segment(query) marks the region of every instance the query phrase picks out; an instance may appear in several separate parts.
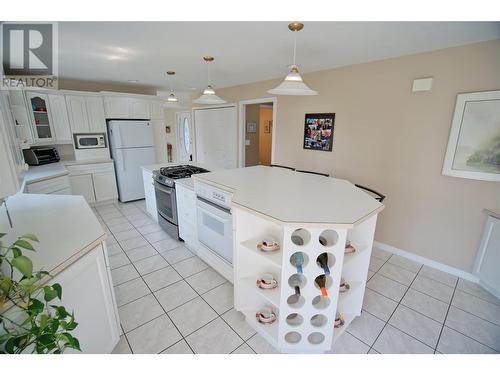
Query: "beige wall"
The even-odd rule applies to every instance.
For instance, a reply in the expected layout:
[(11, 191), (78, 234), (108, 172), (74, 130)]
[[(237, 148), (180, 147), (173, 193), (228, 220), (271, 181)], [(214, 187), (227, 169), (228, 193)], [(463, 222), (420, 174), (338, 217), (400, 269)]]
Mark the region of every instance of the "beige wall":
[[(379, 217), (376, 234), (376, 240), (466, 271), (471, 271), (485, 218), (482, 209), (486, 207), (500, 207), (500, 184), (442, 176), (441, 171), (457, 93), (500, 89), (500, 40), (496, 40), (421, 54), (307, 74), (303, 77), (308, 84), (321, 94), (315, 97), (278, 97), (277, 110), (275, 163), (328, 173), (368, 186), (387, 194), (386, 207)], [(304, 114), (312, 112), (336, 112), (333, 152), (302, 150)], [(231, 102), (247, 99), (270, 97), (266, 90), (280, 83), (278, 79), (218, 90), (218, 95)], [(411, 85), (414, 78), (434, 76), (433, 92), (411, 93)]]
[[(259, 113), (259, 164), (264, 165), (271, 165), (272, 141), (272, 127), (269, 125), (273, 118), (273, 107), (265, 107), (261, 105)], [(269, 126), (269, 131), (267, 134), (265, 130), (266, 125)]]
[[(245, 146), (245, 166), (253, 166), (259, 164), (259, 126), (260, 104), (250, 104), (245, 106), (245, 139), (251, 143)], [(256, 124), (256, 133), (250, 133), (246, 130), (249, 123), (253, 123)]]

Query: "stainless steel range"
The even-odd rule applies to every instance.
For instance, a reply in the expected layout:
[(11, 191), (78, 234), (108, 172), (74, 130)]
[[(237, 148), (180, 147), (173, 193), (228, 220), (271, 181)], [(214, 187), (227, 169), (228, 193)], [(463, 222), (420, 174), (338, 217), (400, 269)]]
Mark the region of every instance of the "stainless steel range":
[(194, 174), (210, 172), (208, 170), (190, 165), (180, 165), (178, 166), (164, 167), (153, 172), (153, 176), (155, 183), (155, 192), (157, 207), (159, 225), (174, 238), (179, 239), (178, 228), (177, 205), (176, 206), (175, 179), (188, 178)]

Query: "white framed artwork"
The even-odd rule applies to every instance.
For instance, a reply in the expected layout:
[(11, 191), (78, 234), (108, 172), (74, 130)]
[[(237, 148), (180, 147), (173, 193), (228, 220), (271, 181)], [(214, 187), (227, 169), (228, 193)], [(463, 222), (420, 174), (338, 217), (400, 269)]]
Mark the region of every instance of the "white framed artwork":
[(483, 92), (458, 94), (442, 171), (442, 175), (472, 179), (490, 181), (500, 181), (500, 90)]

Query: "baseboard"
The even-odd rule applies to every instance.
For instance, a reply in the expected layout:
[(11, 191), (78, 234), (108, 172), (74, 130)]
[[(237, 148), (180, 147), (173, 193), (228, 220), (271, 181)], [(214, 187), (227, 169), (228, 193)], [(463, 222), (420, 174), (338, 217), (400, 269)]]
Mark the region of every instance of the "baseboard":
[(378, 241), (374, 241), (373, 245), (378, 248), (403, 257), (439, 270), (453, 275), (461, 278), (475, 283), (479, 283), (479, 278), (471, 273), (444, 264), (412, 253)]

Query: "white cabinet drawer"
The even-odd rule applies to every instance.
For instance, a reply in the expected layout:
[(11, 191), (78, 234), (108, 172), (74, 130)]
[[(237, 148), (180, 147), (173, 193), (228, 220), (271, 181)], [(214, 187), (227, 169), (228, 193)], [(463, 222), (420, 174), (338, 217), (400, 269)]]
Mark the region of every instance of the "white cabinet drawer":
[(84, 164), (72, 165), (67, 165), (66, 167), (70, 173), (70, 175), (76, 175), (96, 173), (114, 173), (114, 166), (113, 162), (109, 162), (105, 163)]
[(64, 176), (57, 177), (37, 182), (27, 184), (27, 192), (35, 194), (48, 194), (68, 188), (70, 188), (70, 184), (68, 176), (64, 174)]

